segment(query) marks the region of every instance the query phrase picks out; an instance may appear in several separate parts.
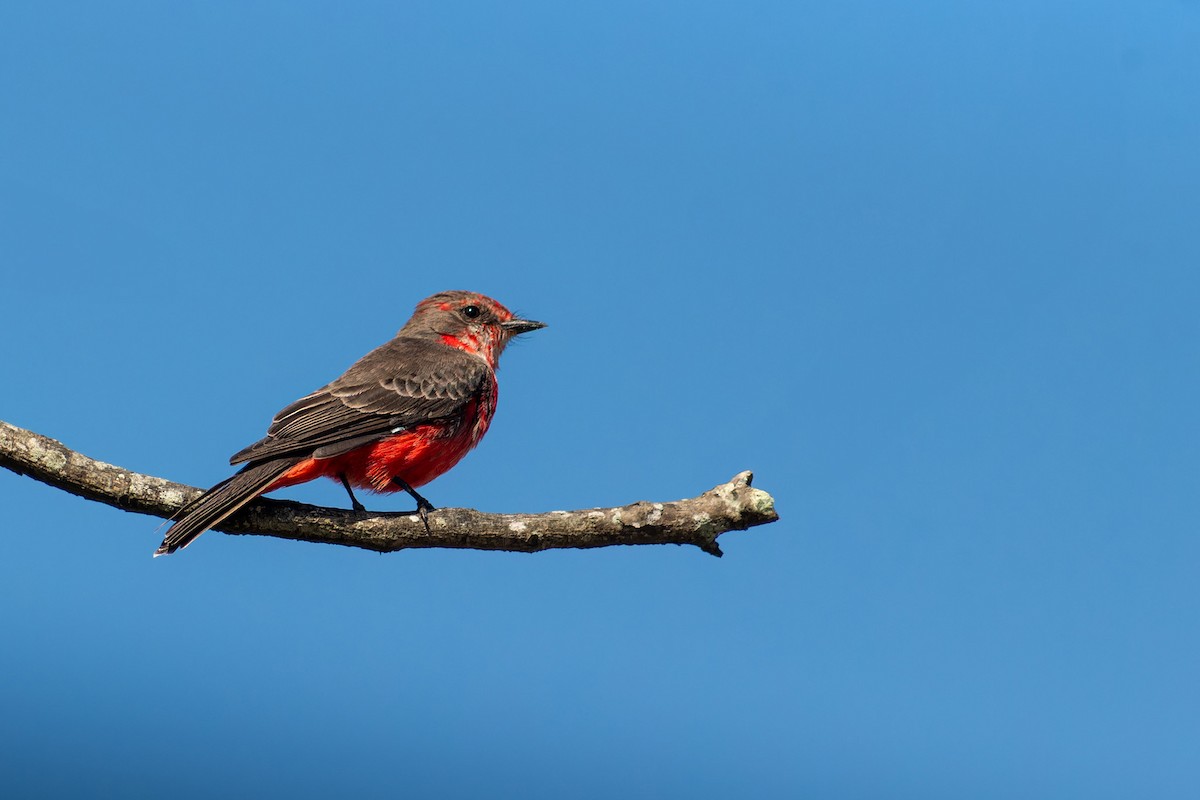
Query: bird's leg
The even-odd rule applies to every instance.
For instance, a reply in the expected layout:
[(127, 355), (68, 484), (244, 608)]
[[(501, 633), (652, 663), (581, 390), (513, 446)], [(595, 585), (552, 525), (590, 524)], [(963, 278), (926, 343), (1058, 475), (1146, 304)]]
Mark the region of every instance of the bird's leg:
[(350, 498), (352, 505), (354, 511), (361, 513), (367, 512), (365, 506), (359, 502), (354, 494), (350, 483), (345, 473), (339, 473), (339, 477)]
[(428, 521), (428, 512), (437, 510), (429, 501), (416, 491), (406, 482), (398, 477), (394, 477), (393, 481), (411, 496), (417, 503), (417, 512), (421, 518), (427, 533), (430, 532)]

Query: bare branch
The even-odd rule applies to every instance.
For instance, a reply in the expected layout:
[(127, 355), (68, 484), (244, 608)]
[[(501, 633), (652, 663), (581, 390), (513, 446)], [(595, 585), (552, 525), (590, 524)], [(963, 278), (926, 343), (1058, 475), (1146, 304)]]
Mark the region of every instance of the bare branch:
[[(663, 503), (637, 502), (623, 507), (528, 514), (490, 514), (468, 509), (446, 508), (430, 513), (428, 533), (416, 514), (392, 513), (362, 514), (351, 511), (260, 498), (215, 529), (234, 534), (259, 534), (303, 541), (344, 545), (384, 552), (421, 547), (439, 547), (532, 552), (555, 548), (586, 548), (625, 544), (692, 544), (713, 555), (722, 555), (716, 537), (731, 530), (741, 530), (778, 520), (772, 496), (751, 486), (752, 475), (748, 470), (696, 498)], [(45, 436), (0, 421), (0, 466), (85, 498), (125, 510), (169, 518), (201, 493), (200, 489), (131, 471), (86, 457)]]

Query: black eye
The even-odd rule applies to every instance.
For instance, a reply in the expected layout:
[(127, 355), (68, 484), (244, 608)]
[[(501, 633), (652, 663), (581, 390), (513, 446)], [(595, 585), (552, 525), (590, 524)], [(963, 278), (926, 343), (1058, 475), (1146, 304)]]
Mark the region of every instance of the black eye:
[(480, 315), (481, 311), (479, 307), (474, 305), (467, 305), (462, 310), (463, 315), (470, 319), (476, 318)]

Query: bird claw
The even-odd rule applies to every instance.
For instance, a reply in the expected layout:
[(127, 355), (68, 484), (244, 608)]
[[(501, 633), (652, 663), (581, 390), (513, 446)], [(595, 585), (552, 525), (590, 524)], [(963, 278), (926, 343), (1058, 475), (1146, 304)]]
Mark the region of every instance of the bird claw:
[(345, 473), (339, 473), (338, 476), (352, 503), (352, 509), (357, 513), (366, 513), (367, 509), (361, 502), (357, 500), (347, 476)]
[(417, 507), (414, 513), (420, 516), (427, 533), (431, 533), (428, 520), (428, 512), (438, 510), (429, 501), (416, 491), (407, 483), (397, 477), (392, 480), (411, 496), (417, 503)]
[(419, 504), (416, 512), (420, 517), (427, 533), (431, 533), (431, 532), (428, 520), (428, 513), (437, 509), (426, 501), (425, 503)]

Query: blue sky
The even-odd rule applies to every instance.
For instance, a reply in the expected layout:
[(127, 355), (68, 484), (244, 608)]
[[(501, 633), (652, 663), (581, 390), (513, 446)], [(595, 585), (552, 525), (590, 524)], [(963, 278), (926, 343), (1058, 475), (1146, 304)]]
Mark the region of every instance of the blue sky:
[[(505, 353), (498, 416), (482, 447), (424, 492), (437, 505), (531, 512), (692, 496), (748, 468), (776, 498), (780, 523), (723, 538), (724, 559), (673, 546), (521, 555), (442, 551), (376, 553), (210, 533), (180, 556), (151, 560), (159, 521), (108, 509), (2, 472), (0, 558), (0, 783), (11, 796), (582, 797), (1065, 798), (1194, 797), (1200, 789), (1199, 591), (1200, 243), (1200, 5), (1194, 2), (610, 3), (5, 3), (0, 16), (0, 262), (4, 263), (0, 416), (108, 462), (202, 486), (227, 476), (227, 456), (259, 437), (272, 414), (392, 335), (422, 296), (451, 287), (481, 291), (550, 326)], [(287, 490), (293, 499), (341, 505), (341, 488), (329, 482)], [(369, 508), (407, 509), (402, 497), (374, 498)]]

